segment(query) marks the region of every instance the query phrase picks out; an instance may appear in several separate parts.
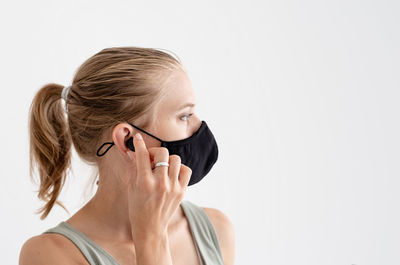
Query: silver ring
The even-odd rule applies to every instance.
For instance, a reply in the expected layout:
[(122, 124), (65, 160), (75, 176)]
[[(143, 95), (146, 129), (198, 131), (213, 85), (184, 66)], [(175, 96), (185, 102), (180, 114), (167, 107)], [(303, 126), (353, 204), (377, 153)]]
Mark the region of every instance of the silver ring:
[(162, 166), (167, 166), (168, 168), (169, 164), (168, 162), (157, 162), (155, 165), (155, 167)]

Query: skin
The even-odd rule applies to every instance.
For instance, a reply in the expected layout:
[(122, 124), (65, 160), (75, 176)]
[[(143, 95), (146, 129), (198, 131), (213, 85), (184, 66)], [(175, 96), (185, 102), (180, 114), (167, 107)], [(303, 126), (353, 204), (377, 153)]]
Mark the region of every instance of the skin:
[[(132, 191), (127, 188), (129, 181), (138, 177), (136, 173), (137, 163), (137, 154), (131, 152), (132, 160), (124, 143), (128, 138), (140, 131), (125, 123), (120, 123), (112, 130), (112, 138), (115, 143), (114, 147), (110, 149), (99, 164), (99, 182), (97, 191), (90, 201), (66, 221), (68, 223), (91, 239), (109, 253), (118, 262), (122, 265), (143, 264), (153, 264), (145, 258), (146, 252), (156, 241), (165, 243), (158, 252), (165, 254), (161, 260), (167, 260), (165, 264), (184, 265), (191, 264), (195, 265), (200, 264), (198, 258), (188, 222), (182, 209), (179, 205), (180, 201), (172, 208), (165, 231), (158, 231), (152, 240), (144, 240), (150, 238), (139, 231), (147, 231), (139, 221), (138, 214), (135, 213), (133, 199)], [(165, 82), (166, 94), (152, 112), (154, 122), (147, 128), (143, 128), (148, 132), (166, 141), (180, 140), (189, 137), (200, 127), (201, 121), (194, 112), (194, 107), (187, 107), (181, 110), (177, 108), (185, 103), (196, 103), (194, 92), (187, 74), (177, 69)], [(19, 265), (45, 264), (88, 264), (81, 252), (70, 240), (59, 234), (41, 234), (28, 239), (21, 248)], [(232, 223), (224, 213), (217, 209), (202, 207), (213, 224), (219, 240), (225, 265), (234, 264), (235, 237)], [(155, 161), (168, 161), (168, 156), (163, 158), (158, 152), (161, 143), (147, 134), (141, 133), (143, 137), (143, 146), (148, 149), (152, 167)], [(185, 191), (185, 187), (181, 186), (181, 196)], [(138, 140), (134, 137), (135, 149)], [(165, 166), (159, 170), (168, 170)], [(141, 229), (137, 228), (134, 224), (140, 225)], [(180, 199), (184, 197), (175, 196)]]

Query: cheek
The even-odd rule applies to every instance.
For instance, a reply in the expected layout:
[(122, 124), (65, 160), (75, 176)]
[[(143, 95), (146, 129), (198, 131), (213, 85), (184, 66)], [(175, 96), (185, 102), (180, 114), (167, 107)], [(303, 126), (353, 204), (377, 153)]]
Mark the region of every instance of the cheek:
[(176, 119), (171, 120), (163, 126), (163, 132), (164, 138), (160, 138), (166, 141), (175, 141), (183, 139), (188, 137), (190, 133), (190, 126), (188, 126), (190, 122), (188, 121), (184, 121), (179, 119), (179, 117), (174, 118)]

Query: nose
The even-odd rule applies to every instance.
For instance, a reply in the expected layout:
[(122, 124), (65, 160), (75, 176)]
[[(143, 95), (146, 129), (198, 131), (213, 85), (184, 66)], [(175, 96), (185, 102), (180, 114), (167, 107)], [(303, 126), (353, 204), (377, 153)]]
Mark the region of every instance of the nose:
[(193, 134), (201, 127), (202, 122), (203, 121), (196, 116), (198, 115), (194, 115), (191, 117), (195, 117), (194, 127), (192, 131), (192, 135)]

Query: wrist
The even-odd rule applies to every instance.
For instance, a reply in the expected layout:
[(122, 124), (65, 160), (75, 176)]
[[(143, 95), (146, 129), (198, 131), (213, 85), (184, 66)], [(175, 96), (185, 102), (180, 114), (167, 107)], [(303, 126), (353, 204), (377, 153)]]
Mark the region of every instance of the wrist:
[(150, 242), (157, 241), (161, 239), (165, 239), (168, 238), (168, 233), (167, 229), (163, 231), (164, 230), (154, 230), (156, 229), (148, 230), (148, 231), (141, 229), (137, 229), (139, 230), (132, 230), (132, 237), (134, 242)]
[(171, 264), (167, 261), (171, 260), (169, 245), (168, 236), (167, 234), (161, 234), (147, 233), (149, 234), (134, 237), (134, 242), (137, 264)]

